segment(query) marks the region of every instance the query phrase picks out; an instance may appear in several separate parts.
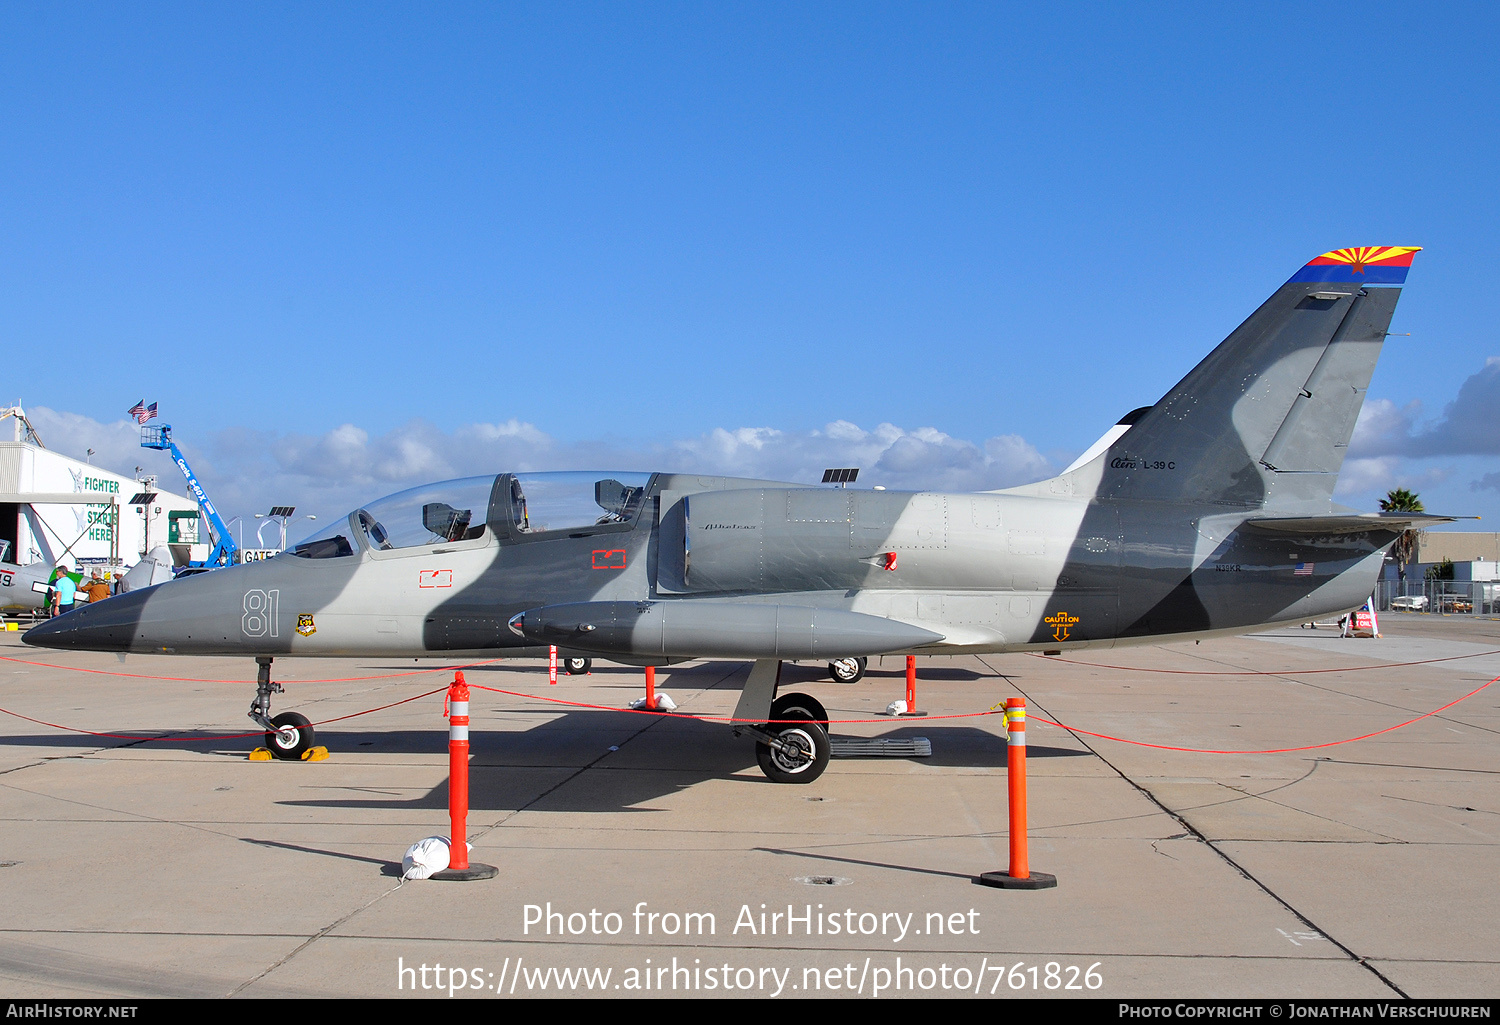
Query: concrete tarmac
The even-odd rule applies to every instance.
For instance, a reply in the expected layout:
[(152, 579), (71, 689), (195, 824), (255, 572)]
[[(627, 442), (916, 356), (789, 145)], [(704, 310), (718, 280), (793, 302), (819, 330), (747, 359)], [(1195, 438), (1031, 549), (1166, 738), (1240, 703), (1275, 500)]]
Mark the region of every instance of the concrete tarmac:
[[(1075, 653), (919, 660), (918, 706), (929, 718), (877, 718), (903, 691), (903, 659), (889, 657), (855, 685), (832, 684), (816, 665), (787, 666), (782, 687), (817, 695), (837, 721), (835, 737), (930, 738), (931, 758), (836, 759), (813, 785), (772, 785), (756, 767), (752, 743), (713, 723), (569, 706), (475, 689), (472, 707), (470, 858), (500, 868), (493, 881), (399, 883), (399, 859), (413, 841), (448, 832), (446, 727), (440, 693), (320, 728), (332, 757), (319, 763), (250, 762), (251, 660), (44, 652), (0, 633), (0, 994), (12, 997), (564, 996), (849, 997), (1500, 997), (1500, 684), (1415, 724), (1355, 742), (1277, 754), (1217, 753), (1318, 746), (1382, 731), (1453, 701), (1499, 674), (1494, 655), (1386, 669), (1379, 664), (1500, 650), (1500, 623), (1463, 617), (1385, 616), (1385, 640), (1349, 640), (1294, 628), (1256, 637)], [(273, 705), (325, 722), (444, 687), (452, 671), (433, 661), (277, 659), (274, 674), (288, 689)], [(1056, 889), (1017, 892), (974, 886), (972, 875), (1008, 866), (1005, 735), (1000, 717), (940, 718), (984, 711), (1014, 695), (1029, 702), (1030, 867), (1057, 876)], [(620, 709), (644, 687), (641, 670), (604, 664), (552, 687), (537, 662), (494, 662), (466, 670), (469, 684)], [(749, 664), (702, 662), (661, 670), (658, 684), (685, 712), (728, 716)], [(1041, 718), (1127, 741), (1067, 732)]]

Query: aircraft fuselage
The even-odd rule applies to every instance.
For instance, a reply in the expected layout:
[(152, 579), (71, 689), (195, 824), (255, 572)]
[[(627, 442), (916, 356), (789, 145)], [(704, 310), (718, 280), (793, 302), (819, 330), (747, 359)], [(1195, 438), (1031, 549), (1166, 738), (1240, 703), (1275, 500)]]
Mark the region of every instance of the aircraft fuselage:
[[(1306, 620), (1352, 608), (1369, 596), (1394, 530), (1293, 537), (1243, 524), (1250, 514), (1146, 501), (1100, 501), (1069, 495), (920, 493), (807, 487), (653, 474), (631, 521), (528, 533), (500, 515), (474, 538), (380, 549), (351, 515), (349, 555), (313, 559), (292, 554), (182, 579), (72, 612), (30, 639), (54, 646), (138, 652), (326, 656), (544, 655), (547, 646), (630, 661), (766, 654), (810, 658), (895, 652), (974, 653), (1095, 647)], [(598, 630), (610, 609), (659, 603), (669, 620), (692, 616), (701, 629), (610, 636)], [(809, 643), (774, 645), (804, 610), (855, 613), (930, 633), (844, 636), (855, 620), (803, 624)], [(576, 622), (553, 622), (521, 634), (510, 621), (530, 610), (580, 607)], [(770, 622), (766, 605), (794, 611)]]

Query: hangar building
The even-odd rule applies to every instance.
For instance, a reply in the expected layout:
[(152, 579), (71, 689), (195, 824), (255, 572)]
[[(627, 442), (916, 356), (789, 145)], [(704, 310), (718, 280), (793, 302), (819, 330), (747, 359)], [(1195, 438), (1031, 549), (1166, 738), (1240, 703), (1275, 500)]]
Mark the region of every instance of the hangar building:
[[(15, 441), (0, 441), (0, 542), (9, 541), (9, 559), (19, 564), (65, 560), (74, 566), (130, 567), (149, 550), (166, 543), (176, 556), (204, 558), (209, 546), (200, 543), (199, 512), (195, 500), (157, 488), (150, 478), (143, 482), (120, 475), (40, 446), (33, 432), (23, 431), (24, 417), (15, 417)], [(133, 497), (154, 492), (153, 500), (139, 505), (130, 504)]]

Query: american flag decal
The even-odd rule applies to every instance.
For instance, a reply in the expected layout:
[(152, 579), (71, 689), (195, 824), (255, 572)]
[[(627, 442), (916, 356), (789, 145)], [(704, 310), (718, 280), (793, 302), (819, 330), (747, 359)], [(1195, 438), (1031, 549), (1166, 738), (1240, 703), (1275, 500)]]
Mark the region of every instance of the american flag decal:
[(1294, 571), (1294, 575), (1299, 576), (1312, 576), (1315, 565), (1314, 563), (1298, 563)]

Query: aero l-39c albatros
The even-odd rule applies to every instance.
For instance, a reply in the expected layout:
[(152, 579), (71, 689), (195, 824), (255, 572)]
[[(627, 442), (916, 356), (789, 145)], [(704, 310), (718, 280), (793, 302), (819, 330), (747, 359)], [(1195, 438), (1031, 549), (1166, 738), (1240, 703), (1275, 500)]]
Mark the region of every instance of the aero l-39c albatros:
[(1355, 608), (1372, 592), (1385, 552), (1403, 529), (1445, 517), (1357, 512), (1331, 503), (1337, 476), (1415, 247), (1362, 247), (1328, 252), (1305, 265), (1155, 405), (1133, 411), (1060, 476), (1022, 487), (974, 494), (864, 490), (693, 474), (628, 472), (497, 473), (414, 488), (370, 503), (276, 558), (179, 579), (71, 612), (28, 631), (27, 644), (106, 651), (255, 656), (260, 668), (251, 713), (276, 756), (295, 759), (313, 743), (313, 731), (297, 712), (270, 716), (274, 656), (541, 656), (554, 644), (565, 655), (652, 666), (693, 658), (754, 659), (735, 712), (736, 732), (754, 737), (761, 767), (774, 781), (809, 782), (822, 773), (829, 756), (826, 710), (808, 694), (775, 695), (781, 660), (827, 660), (836, 678), (858, 678), (869, 655), (1053, 651), (1226, 634), (1309, 620)]

